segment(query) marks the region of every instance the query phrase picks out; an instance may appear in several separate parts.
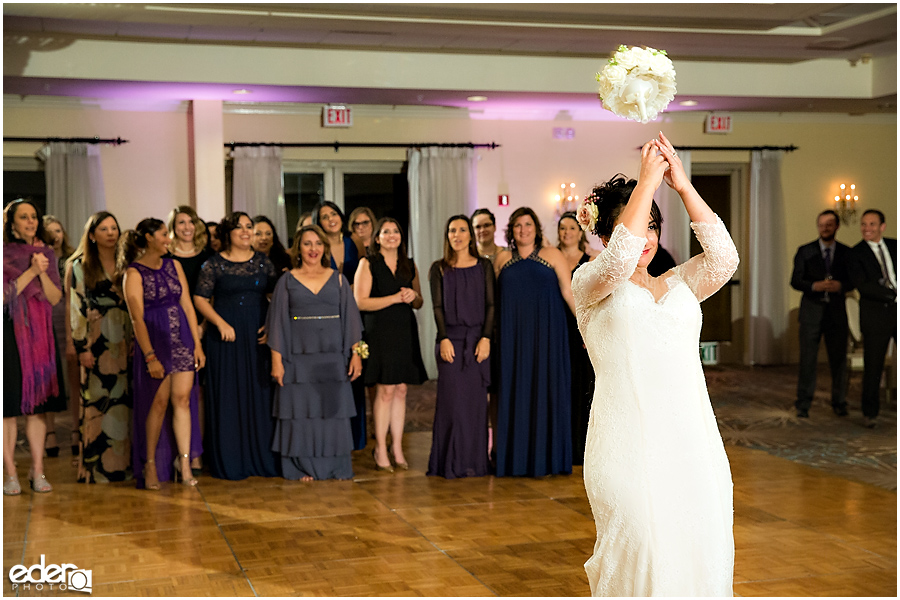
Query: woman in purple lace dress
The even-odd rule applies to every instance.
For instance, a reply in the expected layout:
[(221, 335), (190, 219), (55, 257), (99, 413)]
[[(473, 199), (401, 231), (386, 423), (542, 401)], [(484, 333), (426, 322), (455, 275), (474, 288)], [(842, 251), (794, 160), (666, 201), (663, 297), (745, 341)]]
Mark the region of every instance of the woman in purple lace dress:
[[(119, 271), (125, 269), (123, 287), (134, 330), (135, 342), (133, 373), (133, 468), (138, 488), (160, 490), (159, 480), (180, 475), (186, 485), (197, 485), (191, 471), (190, 459), (201, 454), (201, 444), (198, 413), (192, 407), (196, 402), (197, 378), (195, 372), (205, 364), (205, 358), (199, 340), (199, 330), (186, 279), (180, 264), (170, 258), (162, 258), (168, 251), (167, 228), (161, 220), (149, 218), (141, 221), (135, 229), (126, 232), (119, 261)], [(173, 450), (173, 435), (178, 457)], [(171, 415), (168, 410), (170, 402), (172, 406)]]

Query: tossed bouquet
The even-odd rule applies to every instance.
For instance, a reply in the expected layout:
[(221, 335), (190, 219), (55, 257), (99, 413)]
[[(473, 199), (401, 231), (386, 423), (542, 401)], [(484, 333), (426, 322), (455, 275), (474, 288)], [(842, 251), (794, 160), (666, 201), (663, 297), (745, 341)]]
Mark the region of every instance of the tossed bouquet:
[(598, 94), (604, 107), (619, 116), (641, 122), (646, 123), (657, 118), (659, 112), (663, 111), (674, 98), (676, 89), (674, 66), (665, 51), (647, 47), (628, 47), (621, 45), (601, 72), (596, 75), (599, 86)]

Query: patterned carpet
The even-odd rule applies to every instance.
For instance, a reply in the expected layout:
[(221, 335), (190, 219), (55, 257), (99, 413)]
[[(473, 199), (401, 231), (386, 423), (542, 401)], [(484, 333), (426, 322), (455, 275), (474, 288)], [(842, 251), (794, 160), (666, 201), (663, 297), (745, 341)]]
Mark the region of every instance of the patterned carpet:
[[(896, 397), (889, 404), (883, 401), (877, 429), (864, 429), (860, 408), (861, 374), (852, 374), (848, 395), (849, 417), (839, 418), (832, 412), (830, 404), (830, 379), (827, 368), (822, 364), (819, 371), (817, 392), (808, 419), (797, 419), (794, 407), (797, 366), (764, 367), (712, 366), (705, 369), (711, 399), (725, 444), (763, 450), (773, 455), (824, 470), (837, 476), (874, 485), (890, 490), (897, 490), (897, 424)], [(430, 381), (421, 386), (410, 386), (407, 411), (407, 431), (430, 431), (434, 412), (435, 382)]]

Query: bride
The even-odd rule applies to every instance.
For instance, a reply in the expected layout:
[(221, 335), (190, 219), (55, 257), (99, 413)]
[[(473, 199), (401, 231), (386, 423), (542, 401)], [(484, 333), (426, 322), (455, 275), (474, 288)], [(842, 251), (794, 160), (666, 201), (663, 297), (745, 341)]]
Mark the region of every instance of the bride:
[[(663, 134), (643, 146), (638, 182), (619, 175), (595, 189), (579, 210), (579, 221), (602, 238), (607, 248), (593, 261), (576, 270), (572, 282), (579, 326), (595, 370), (596, 380), (584, 460), (584, 481), (598, 532), (593, 555), (585, 564), (593, 596), (731, 596), (734, 558), (732, 484), (729, 465), (708, 396), (699, 355), (699, 337), (702, 319), (699, 303), (717, 291), (730, 279), (738, 264), (738, 254), (724, 225), (693, 188), (672, 144)], [(646, 271), (657, 249), (662, 218), (652, 196), (663, 180), (680, 195), (704, 252), (654, 279)]]

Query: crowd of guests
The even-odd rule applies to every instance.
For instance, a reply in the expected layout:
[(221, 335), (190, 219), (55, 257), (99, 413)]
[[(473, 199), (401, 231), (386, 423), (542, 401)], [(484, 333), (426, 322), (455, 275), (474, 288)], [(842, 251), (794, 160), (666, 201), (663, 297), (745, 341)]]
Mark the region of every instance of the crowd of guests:
[[(24, 415), (33, 465), (28, 479), (36, 493), (53, 489), (43, 473), (43, 458), (59, 456), (53, 417), (69, 405), (76, 427), (70, 444), (79, 482), (98, 483), (134, 480), (139, 488), (157, 491), (166, 479), (194, 486), (204, 466), (213, 477), (234, 480), (255, 476), (308, 480), (352, 477), (351, 453), (374, 439), (373, 460), (377, 470), (409, 469), (403, 449), (407, 388), (428, 379), (421, 355), (415, 311), (423, 306), (420, 272), (407, 252), (405, 232), (397, 221), (360, 206), (346, 218), (338, 205), (324, 201), (299, 219), (289, 250), (280, 241), (270, 218), (236, 212), (218, 222), (204, 222), (190, 206), (178, 206), (165, 221), (148, 217), (124, 232), (113, 214), (104, 211), (91, 215), (74, 250), (59, 219), (41, 216), (34, 203), (17, 199), (4, 211), (4, 494), (22, 493), (13, 459), (17, 433), (16, 417)], [(584, 236), (571, 214), (560, 220), (558, 248), (545, 243), (539, 220), (531, 209), (516, 210), (508, 224), (507, 247), (495, 245), (496, 223), (492, 212), (481, 208), (471, 217), (455, 214), (446, 222), (443, 257), (427, 270), (438, 334), (434, 344), (439, 374), (429, 475), (447, 477), (568, 473), (582, 455), (593, 383), (589, 364), (572, 315), (571, 273), (588, 259)], [(366, 432), (366, 393), (370, 399), (375, 432)]]
[[(134, 480), (139, 488), (159, 490), (161, 481), (174, 479), (193, 486), (205, 466), (213, 477), (238, 481), (253, 476), (308, 480), (352, 478), (351, 452), (364, 449), (372, 436), (375, 469), (387, 472), (409, 468), (403, 449), (407, 387), (425, 382), (415, 311), (423, 306), (419, 269), (407, 253), (405, 232), (397, 221), (361, 206), (345, 217), (339, 206), (324, 201), (299, 219), (289, 248), (285, 248), (269, 218), (236, 212), (218, 222), (203, 222), (190, 206), (177, 206), (164, 221), (148, 217), (123, 233), (115, 216), (104, 211), (91, 215), (74, 250), (61, 223), (24, 199), (6, 206), (4, 222), (4, 494), (22, 493), (14, 461), (18, 416), (24, 416), (31, 457), (30, 485), (35, 492), (52, 491), (43, 471), (43, 458), (59, 456), (53, 416), (69, 407), (77, 426), (70, 444), (79, 482), (96, 483)], [(496, 245), (496, 218), (487, 208), (449, 217), (443, 232), (443, 256), (427, 269), (437, 334), (434, 350), (439, 375), (428, 474), (448, 478), (479, 476), (537, 476), (568, 473), (582, 462), (595, 380), (575, 318), (571, 286), (572, 274), (594, 255), (573, 212), (558, 219), (556, 247), (547, 242), (536, 212), (524, 206), (511, 213), (503, 246)], [(821, 259), (832, 283), (807, 283), (795, 273), (795, 288), (839, 296), (851, 286), (842, 265), (847, 250), (839, 245), (835, 256)], [(888, 246), (891, 262), (875, 264), (893, 286), (895, 246)], [(371, 402), (375, 432), (366, 432), (366, 394)], [(846, 412), (836, 381), (835, 413)], [(805, 390), (797, 411), (809, 410)]]

